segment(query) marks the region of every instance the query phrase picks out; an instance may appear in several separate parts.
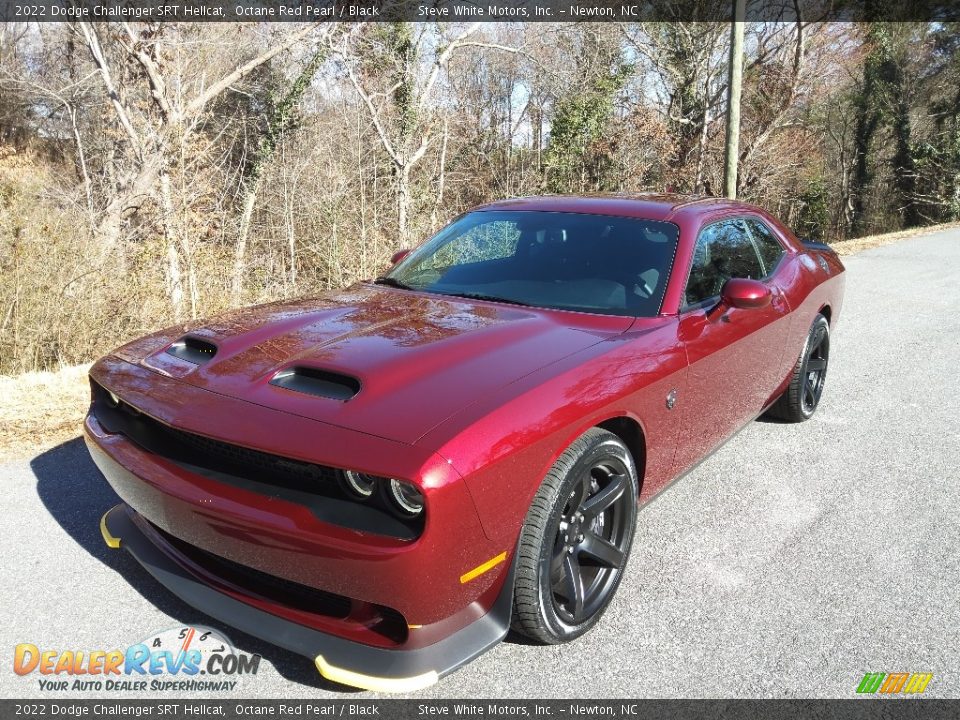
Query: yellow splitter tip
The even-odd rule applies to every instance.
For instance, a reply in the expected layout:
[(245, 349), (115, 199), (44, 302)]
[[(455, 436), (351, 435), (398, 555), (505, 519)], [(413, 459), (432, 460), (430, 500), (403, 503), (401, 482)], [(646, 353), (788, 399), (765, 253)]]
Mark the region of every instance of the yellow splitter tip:
[(396, 693), (417, 691), (437, 683), (439, 679), (438, 672), (432, 671), (406, 678), (387, 678), (372, 676), (338, 667), (329, 663), (322, 655), (318, 655), (315, 659), (316, 666), (321, 675), (327, 679), (341, 684), (368, 690), (387, 693)]
[(110, 509), (102, 517), (100, 521), (100, 528), (101, 534), (107, 546), (114, 549), (120, 548), (121, 544), (121, 539), (112, 535), (109, 530), (106, 523), (106, 519), (109, 514), (114, 508)]

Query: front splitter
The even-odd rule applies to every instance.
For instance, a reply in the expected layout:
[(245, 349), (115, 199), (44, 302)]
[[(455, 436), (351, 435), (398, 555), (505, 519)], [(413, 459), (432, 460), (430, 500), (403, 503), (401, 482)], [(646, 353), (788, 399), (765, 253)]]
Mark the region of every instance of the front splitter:
[(469, 625), (430, 646), (410, 650), (377, 648), (337, 637), (287, 620), (254, 607), (223, 593), (204, 583), (151, 541), (137, 526), (132, 517), (133, 510), (120, 503), (105, 514), (100, 521), (101, 534), (108, 547), (126, 550), (158, 581), (186, 603), (225, 624), (268, 642), (311, 659), (322, 676), (333, 682), (378, 692), (397, 693), (418, 691), (435, 683), (441, 678), (468, 663), (500, 642), (508, 632), (511, 618), (514, 568), (512, 563), (503, 589), (489, 612)]

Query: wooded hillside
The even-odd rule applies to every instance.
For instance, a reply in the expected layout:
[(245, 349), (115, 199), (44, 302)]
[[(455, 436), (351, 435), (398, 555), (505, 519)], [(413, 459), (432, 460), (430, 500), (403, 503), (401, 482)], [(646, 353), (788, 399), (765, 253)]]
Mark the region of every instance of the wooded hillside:
[[(0, 26), (0, 375), (83, 362), (135, 335), (182, 319), (204, 316), (232, 307), (339, 287), (383, 271), (393, 251), (419, 242), (457, 213), (483, 201), (528, 193), (659, 190), (718, 195), (722, 191), (728, 26), (714, 23), (594, 24), (149, 25), (67, 23)], [(800, 235), (831, 240), (960, 219), (960, 34), (953, 24), (770, 23), (747, 24), (738, 195), (781, 215)]]

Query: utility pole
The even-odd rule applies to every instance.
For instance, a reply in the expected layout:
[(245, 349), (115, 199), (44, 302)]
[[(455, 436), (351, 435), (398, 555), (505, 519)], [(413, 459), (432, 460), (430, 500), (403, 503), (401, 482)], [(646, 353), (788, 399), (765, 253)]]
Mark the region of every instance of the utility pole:
[(736, 199), (737, 195), (741, 93), (743, 66), (743, 47), (745, 16), (745, 0), (734, 0), (734, 15), (731, 25), (731, 36), (728, 78), (728, 102), (726, 131), (724, 193), (729, 199)]

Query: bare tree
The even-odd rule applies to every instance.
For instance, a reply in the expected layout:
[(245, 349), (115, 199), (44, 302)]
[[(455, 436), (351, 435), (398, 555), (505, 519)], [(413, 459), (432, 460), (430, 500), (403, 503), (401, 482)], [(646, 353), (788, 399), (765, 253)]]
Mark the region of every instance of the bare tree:
[[(171, 190), (169, 170), (174, 154), (184, 146), (210, 106), (220, 95), (260, 67), (308, 36), (329, 32), (329, 26), (308, 25), (290, 30), (245, 61), (230, 68), (215, 79), (208, 78), (204, 67), (189, 66), (192, 77), (185, 77), (188, 68), (181, 62), (172, 62), (167, 54), (169, 26), (149, 24), (136, 28), (125, 22), (118, 28), (81, 22), (76, 27), (92, 58), (112, 107), (116, 122), (124, 132), (131, 152), (130, 166), (111, 194), (97, 224), (96, 234), (105, 253), (118, 245), (123, 235), (124, 224), (137, 214), (147, 200), (159, 200), (166, 251), (168, 296), (176, 318), (184, 315), (185, 294), (181, 258), (190, 256), (190, 238), (178, 234), (173, 224), (174, 206)], [(196, 282), (190, 282), (191, 314), (196, 312)], [(119, 72), (129, 87), (120, 87)], [(130, 72), (130, 66), (137, 68), (139, 72)]]
[(300, 71), (281, 94), (279, 99), (273, 106), (244, 178), (242, 207), (235, 249), (231, 296), (233, 304), (238, 305), (242, 297), (246, 251), (251, 220), (265, 166), (269, 162), (282, 138), (296, 123), (296, 110), (309, 86), (327, 55), (326, 47), (320, 44)]
[[(680, 191), (703, 192), (712, 190), (705, 178), (709, 157), (709, 143), (714, 123), (725, 115), (724, 96), (727, 90), (726, 67), (722, 61), (724, 24), (715, 22), (664, 22), (625, 26), (625, 40), (646, 66), (638, 68), (644, 82), (654, 93), (673, 139), (667, 184)], [(649, 105), (649, 99), (641, 95), (636, 102), (642, 107)]]
[(484, 47), (519, 53), (519, 48), (474, 39), (482, 23), (471, 23), (448, 38), (440, 25), (414, 26), (408, 23), (396, 23), (384, 26), (373, 26), (368, 32), (345, 35), (342, 42), (334, 47), (346, 74), (368, 113), (382, 147), (394, 166), (397, 228), (401, 244), (409, 243), (409, 219), (411, 204), (411, 173), (431, 146), (441, 112), (435, 103), (441, 79), (454, 53), (466, 47)]
[[(10, 23), (0, 27), (0, 373), (17, 372), (86, 361), (127, 339), (188, 316), (214, 314), (246, 302), (265, 302), (346, 285), (384, 268), (394, 250), (480, 202), (550, 189), (558, 192), (663, 190), (715, 194), (722, 188), (728, 24), (694, 21), (703, 0), (678, 0), (670, 6), (683, 23), (344, 24), (340, 25)], [(829, 240), (863, 231), (960, 217), (960, 35), (955, 24), (842, 24), (797, 19), (794, 0), (779, 0), (784, 20), (745, 24), (738, 195), (787, 219), (800, 233)]]

